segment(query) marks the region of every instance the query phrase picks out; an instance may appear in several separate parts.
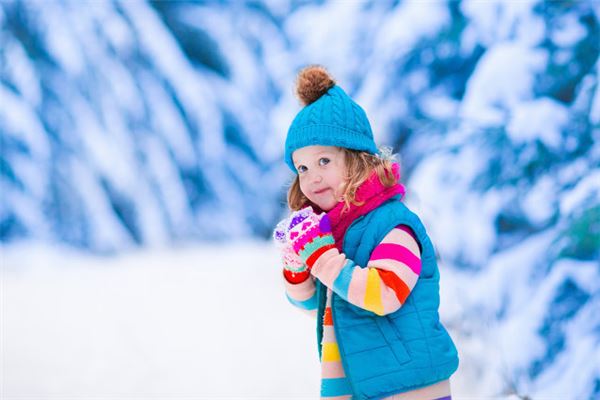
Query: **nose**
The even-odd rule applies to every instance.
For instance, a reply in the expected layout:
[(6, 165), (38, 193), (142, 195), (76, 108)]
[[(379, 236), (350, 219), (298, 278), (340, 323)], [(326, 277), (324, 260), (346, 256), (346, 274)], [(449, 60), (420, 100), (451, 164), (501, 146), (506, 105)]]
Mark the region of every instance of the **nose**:
[(311, 180), (315, 183), (320, 183), (322, 181), (322, 177), (320, 173), (316, 172), (314, 172), (311, 177)]

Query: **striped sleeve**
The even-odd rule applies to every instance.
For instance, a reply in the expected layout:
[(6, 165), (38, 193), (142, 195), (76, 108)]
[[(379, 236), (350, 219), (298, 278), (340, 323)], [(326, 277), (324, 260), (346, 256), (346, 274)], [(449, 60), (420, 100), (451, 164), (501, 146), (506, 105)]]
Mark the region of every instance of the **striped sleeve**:
[(419, 244), (410, 228), (404, 225), (399, 225), (388, 233), (377, 247), (373, 251), (365, 269), (357, 265), (335, 249), (330, 250), (318, 259), (312, 269), (312, 274), (316, 277), (325, 285), (347, 301), (357, 306), (380, 315), (385, 315), (396, 311), (405, 303), (407, 298), (416, 284), (421, 271), (421, 260)]
[(301, 309), (307, 311), (312, 315), (314, 310), (316, 316), (317, 302), (316, 285), (312, 276), (300, 283), (291, 283), (284, 278), (285, 289), (286, 291), (286, 296), (289, 302)]

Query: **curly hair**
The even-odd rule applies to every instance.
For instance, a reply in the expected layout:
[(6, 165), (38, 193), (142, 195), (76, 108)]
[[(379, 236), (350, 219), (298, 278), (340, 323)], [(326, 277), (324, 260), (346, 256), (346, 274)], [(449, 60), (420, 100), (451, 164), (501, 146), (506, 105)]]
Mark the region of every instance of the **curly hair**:
[[(356, 200), (356, 192), (360, 185), (368, 179), (374, 169), (375, 170), (381, 183), (385, 187), (391, 187), (397, 183), (392, 170), (392, 165), (393, 157), (389, 149), (382, 149), (383, 156), (374, 155), (367, 152), (341, 148), (345, 161), (346, 167), (345, 184), (342, 196), (345, 205), (341, 213), (348, 211), (351, 205), (361, 206), (363, 203)], [(292, 211), (296, 211), (308, 206), (315, 206), (302, 192), (300, 188), (299, 176), (297, 174), (289, 187), (287, 198), (289, 207)]]

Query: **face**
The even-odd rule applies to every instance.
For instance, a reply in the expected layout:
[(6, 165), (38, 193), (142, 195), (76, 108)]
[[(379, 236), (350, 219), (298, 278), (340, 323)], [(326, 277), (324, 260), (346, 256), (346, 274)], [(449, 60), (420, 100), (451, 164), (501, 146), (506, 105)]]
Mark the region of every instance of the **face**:
[(332, 146), (307, 146), (297, 150), (291, 155), (299, 177), (300, 188), (303, 193), (310, 201), (318, 206), (324, 211), (329, 211), (340, 201), (345, 184), (345, 178), (346, 166), (343, 152), (340, 148)]

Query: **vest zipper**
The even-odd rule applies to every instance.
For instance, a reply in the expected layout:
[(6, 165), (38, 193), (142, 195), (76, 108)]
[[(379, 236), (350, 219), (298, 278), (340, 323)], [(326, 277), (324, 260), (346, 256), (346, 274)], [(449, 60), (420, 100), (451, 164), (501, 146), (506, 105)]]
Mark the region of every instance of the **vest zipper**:
[[(342, 344), (340, 340), (340, 335), (336, 332), (338, 325), (335, 314), (334, 309), (334, 303), (338, 295), (332, 290), (332, 298), (331, 313), (334, 326), (334, 332), (336, 336), (336, 340), (340, 353), (340, 357), (344, 372), (352, 391), (352, 399), (356, 398), (357, 392), (350, 375), (348, 366), (342, 354), (344, 353)], [(352, 226), (357, 223), (365, 217), (365, 215), (361, 215), (353, 221), (347, 228), (344, 234), (344, 239), (343, 243), (346, 244), (346, 234), (351, 230)], [(321, 324), (323, 323), (321, 320)], [(342, 253), (346, 254), (345, 252)]]

